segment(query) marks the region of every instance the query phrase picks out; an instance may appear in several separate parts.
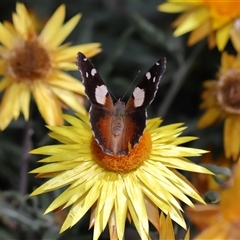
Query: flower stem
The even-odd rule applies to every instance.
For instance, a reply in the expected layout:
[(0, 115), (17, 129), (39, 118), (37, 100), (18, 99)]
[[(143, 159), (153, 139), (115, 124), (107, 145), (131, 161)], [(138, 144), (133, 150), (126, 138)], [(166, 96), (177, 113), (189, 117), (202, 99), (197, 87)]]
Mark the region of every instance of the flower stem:
[(32, 148), (32, 142), (31, 138), (33, 134), (33, 130), (31, 127), (31, 121), (29, 120), (27, 121), (26, 121), (24, 134), (23, 147), (23, 153), (20, 159), (20, 165), (19, 184), (19, 191), (22, 196), (23, 196), (26, 194), (28, 185), (28, 174), (29, 156), (29, 152)]

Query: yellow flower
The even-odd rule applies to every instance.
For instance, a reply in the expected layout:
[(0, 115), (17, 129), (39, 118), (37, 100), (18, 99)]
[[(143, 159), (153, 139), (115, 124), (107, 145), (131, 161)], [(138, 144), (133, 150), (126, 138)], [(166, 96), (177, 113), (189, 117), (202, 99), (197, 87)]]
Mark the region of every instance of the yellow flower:
[(220, 195), (220, 205), (195, 205), (195, 209), (186, 208), (186, 210), (191, 221), (196, 224), (200, 228), (205, 230), (193, 239), (195, 240), (208, 239), (240, 239), (240, 203), (239, 205), (240, 199), (240, 164), (238, 163), (234, 172), (235, 177), (232, 186), (227, 189), (222, 191)]
[(158, 6), (158, 10), (164, 12), (174, 13), (179, 12), (183, 12), (175, 21), (173, 24), (174, 27), (177, 27), (174, 33), (176, 37), (186, 33), (192, 31), (189, 38), (188, 43), (189, 46), (193, 45), (204, 38), (208, 36), (209, 43), (209, 47), (212, 48), (216, 45), (221, 52), (227, 43), (230, 36), (230, 32), (233, 26), (235, 20), (237, 20), (240, 16), (240, 1), (222, 0), (219, 1), (209, 0), (181, 1), (177, 0), (167, 0), (169, 1)]
[(211, 80), (204, 82), (205, 91), (202, 94), (202, 102), (200, 107), (207, 110), (200, 119), (198, 123), (198, 127), (201, 128), (211, 125), (220, 120), (224, 119), (224, 142), (225, 154), (227, 158), (232, 157), (235, 161), (238, 157), (240, 152), (240, 56), (236, 56), (230, 55), (223, 51), (221, 61), (221, 69), (218, 74), (218, 80)]
[(39, 110), (42, 116), (48, 125), (63, 125), (62, 112), (62, 107), (67, 106), (78, 112), (84, 113), (84, 108), (79, 101), (84, 94), (84, 87), (78, 80), (62, 71), (76, 69), (75, 60), (76, 53), (80, 51), (84, 53), (89, 57), (93, 56), (101, 51), (99, 43), (94, 43), (72, 46), (69, 43), (61, 45), (65, 38), (69, 35), (80, 19), (81, 15), (79, 14), (70, 19), (67, 23), (64, 24), (65, 12), (65, 6), (61, 5), (56, 11), (46, 24), (42, 31), (38, 34), (31, 16), (27, 11), (23, 4), (17, 3), (16, 8), (16, 12), (12, 15), (13, 24), (9, 22), (0, 23), (0, 54), (0, 76), (3, 76), (0, 82), (0, 92), (5, 90), (0, 107), (0, 129), (5, 129), (13, 118), (17, 120), (21, 111), (26, 121), (29, 117), (29, 107), (32, 93)]
[(114, 156), (103, 153), (100, 147), (93, 137), (88, 116), (77, 114), (80, 119), (64, 114), (64, 119), (72, 126), (62, 126), (48, 127), (51, 131), (50, 136), (60, 141), (63, 145), (45, 146), (34, 150), (30, 153), (37, 154), (51, 155), (39, 162), (49, 163), (30, 172), (38, 173), (37, 177), (46, 177), (51, 179), (38, 188), (31, 194), (32, 196), (55, 190), (59, 188), (68, 186), (61, 195), (57, 197), (47, 209), (45, 213), (70, 207), (69, 213), (59, 232), (62, 232), (76, 224), (85, 214), (91, 208), (90, 227), (94, 227), (94, 234), (93, 239), (98, 239), (108, 222), (111, 239), (123, 239), (126, 218), (133, 221), (140, 237), (144, 240), (149, 238), (149, 219), (159, 232), (159, 209), (169, 216), (182, 227), (186, 227), (182, 213), (182, 209), (177, 198), (193, 208), (193, 204), (188, 197), (204, 202), (186, 178), (174, 169), (206, 173), (211, 172), (189, 161), (186, 157), (203, 155), (204, 150), (177, 146), (195, 139), (195, 137), (178, 137), (185, 128), (181, 123), (159, 127), (162, 121), (158, 118), (148, 120), (146, 129), (139, 143), (125, 156)]

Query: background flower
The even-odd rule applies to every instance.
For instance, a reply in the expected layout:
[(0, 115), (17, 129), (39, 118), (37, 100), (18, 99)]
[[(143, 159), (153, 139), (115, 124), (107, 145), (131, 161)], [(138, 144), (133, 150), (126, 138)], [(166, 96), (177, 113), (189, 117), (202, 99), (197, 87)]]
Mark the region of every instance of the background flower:
[(63, 124), (63, 120), (61, 116), (63, 106), (68, 106), (78, 112), (84, 112), (83, 101), (79, 100), (81, 95), (84, 95), (83, 87), (81, 83), (61, 70), (75, 70), (75, 53), (82, 50), (86, 55), (92, 56), (100, 52), (100, 43), (95, 43), (72, 46), (69, 44), (61, 45), (65, 38), (69, 35), (80, 19), (81, 15), (79, 14), (72, 18), (65, 24), (63, 23), (65, 16), (65, 6), (61, 5), (45, 25), (40, 34), (35, 29), (34, 22), (23, 4), (17, 2), (16, 11), (12, 16), (13, 24), (6, 22), (0, 24), (0, 43), (2, 44), (0, 54), (0, 73), (3, 77), (0, 83), (0, 91), (5, 90), (1, 103), (0, 110), (0, 129), (5, 129), (13, 117), (16, 121), (21, 111), (27, 121), (29, 117), (29, 113), (31, 94), (33, 95), (39, 110), (46, 123), (50, 125), (59, 125)]
[(236, 1), (224, 1), (202, 0), (190, 1), (168, 0), (169, 1), (158, 6), (158, 10), (160, 11), (172, 13), (183, 12), (174, 22), (173, 25), (176, 29), (174, 33), (176, 37), (188, 32), (192, 31), (189, 38), (188, 43), (190, 46), (196, 43), (206, 37), (208, 37), (209, 47), (212, 48), (216, 45), (221, 52), (224, 49), (230, 36), (230, 32), (233, 27), (234, 20), (238, 19), (240, 16), (240, 2)]
[(206, 111), (200, 119), (198, 123), (199, 129), (213, 124), (220, 120), (224, 120), (224, 132), (223, 139), (225, 150), (226, 157), (229, 158), (231, 157), (235, 160), (237, 160), (240, 152), (240, 100), (239, 96), (240, 90), (240, 61), (239, 56), (230, 55), (225, 52), (222, 53), (221, 66), (217, 80), (207, 81), (204, 83), (205, 89), (202, 94), (203, 101), (201, 104), (201, 108), (206, 109)]

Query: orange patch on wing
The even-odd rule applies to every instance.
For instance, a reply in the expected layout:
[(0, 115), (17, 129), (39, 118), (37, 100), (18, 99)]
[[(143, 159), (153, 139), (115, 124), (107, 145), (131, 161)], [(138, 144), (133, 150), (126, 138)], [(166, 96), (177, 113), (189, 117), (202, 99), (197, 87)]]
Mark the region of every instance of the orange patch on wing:
[(112, 143), (112, 139), (113, 135), (111, 129), (111, 124), (110, 126), (111, 120), (111, 115), (106, 115), (105, 117), (100, 119), (98, 123), (98, 129), (101, 134), (101, 136), (99, 140), (99, 143), (102, 148), (104, 152), (108, 149), (112, 150), (113, 148)]

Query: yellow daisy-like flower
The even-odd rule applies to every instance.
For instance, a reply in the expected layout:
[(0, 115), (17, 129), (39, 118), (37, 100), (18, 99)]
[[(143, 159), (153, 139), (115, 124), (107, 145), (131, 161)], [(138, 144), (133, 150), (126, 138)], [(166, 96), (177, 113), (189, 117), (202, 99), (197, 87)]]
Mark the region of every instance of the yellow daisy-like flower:
[(225, 154), (227, 158), (232, 157), (235, 161), (239, 157), (240, 149), (240, 55), (236, 56), (236, 57), (223, 51), (221, 61), (221, 69), (218, 74), (218, 80), (209, 80), (204, 83), (205, 90), (202, 94), (202, 102), (200, 107), (207, 110), (200, 119), (198, 123), (198, 127), (201, 128), (211, 125), (220, 120), (224, 119), (224, 142)]
[(237, 20), (240, 16), (240, 1), (222, 0), (219, 1), (209, 0), (181, 1), (177, 0), (167, 0), (169, 1), (158, 6), (159, 11), (172, 13), (183, 12), (175, 21), (172, 26), (176, 27), (174, 34), (176, 37), (186, 33), (192, 31), (188, 41), (188, 46), (193, 45), (204, 38), (208, 36), (209, 44), (210, 49), (216, 45), (221, 52), (223, 50), (230, 36), (230, 32), (233, 26), (235, 20)]
[(64, 126), (48, 127), (51, 131), (50, 136), (60, 141), (64, 145), (46, 146), (34, 150), (30, 153), (37, 154), (52, 155), (39, 162), (49, 163), (30, 172), (38, 173), (37, 177), (43, 177), (52, 178), (34, 191), (32, 196), (55, 190), (61, 187), (69, 186), (61, 195), (57, 197), (47, 209), (45, 213), (70, 207), (69, 213), (59, 232), (62, 232), (76, 224), (85, 214), (91, 208), (90, 228), (94, 226), (94, 234), (93, 239), (98, 239), (108, 222), (110, 239), (123, 239), (126, 218), (133, 221), (142, 240), (149, 239), (149, 220), (159, 232), (159, 209), (170, 216), (173, 220), (186, 229), (185, 223), (182, 213), (182, 209), (177, 199), (192, 207), (194, 206), (189, 197), (204, 202), (187, 179), (174, 169), (186, 170), (195, 172), (210, 173), (209, 171), (189, 161), (186, 157), (203, 155), (203, 150), (177, 146), (195, 139), (195, 137), (178, 137), (185, 128), (182, 123), (159, 127), (162, 121), (158, 118), (148, 120), (146, 129), (138, 144), (125, 156), (114, 156), (103, 153), (92, 134), (88, 116), (77, 114), (80, 119), (64, 114), (64, 119), (72, 126)]
[(78, 112), (84, 113), (84, 108), (79, 101), (79, 97), (84, 95), (84, 87), (78, 80), (63, 72), (63, 70), (76, 70), (75, 60), (76, 52), (81, 51), (89, 57), (93, 56), (101, 51), (99, 43), (94, 43), (72, 46), (68, 44), (61, 45), (64, 40), (71, 32), (79, 21), (81, 16), (79, 13), (64, 24), (65, 12), (65, 6), (61, 5), (56, 11), (39, 34), (36, 31), (34, 22), (23, 4), (17, 3), (16, 10), (12, 17), (13, 23), (8, 22), (0, 23), (0, 76), (3, 76), (0, 82), (0, 92), (5, 90), (0, 107), (0, 129), (5, 129), (13, 118), (17, 120), (21, 111), (26, 121), (29, 117), (29, 109), (31, 94), (33, 95), (39, 110), (42, 116), (48, 125), (63, 125), (62, 112), (62, 107), (67, 106)]

